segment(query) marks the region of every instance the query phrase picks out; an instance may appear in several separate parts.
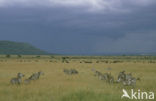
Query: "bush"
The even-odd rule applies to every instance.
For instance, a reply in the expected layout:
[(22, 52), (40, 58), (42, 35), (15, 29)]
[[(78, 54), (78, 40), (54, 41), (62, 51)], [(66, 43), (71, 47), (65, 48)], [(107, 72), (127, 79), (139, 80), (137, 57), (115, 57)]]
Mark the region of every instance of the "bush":
[(10, 58), (11, 56), (12, 55), (8, 54), (7, 53), (6, 58)]
[(17, 55), (18, 59), (19, 58), (23, 57), (21, 55)]
[(40, 58), (42, 56), (36, 56), (36, 58)]

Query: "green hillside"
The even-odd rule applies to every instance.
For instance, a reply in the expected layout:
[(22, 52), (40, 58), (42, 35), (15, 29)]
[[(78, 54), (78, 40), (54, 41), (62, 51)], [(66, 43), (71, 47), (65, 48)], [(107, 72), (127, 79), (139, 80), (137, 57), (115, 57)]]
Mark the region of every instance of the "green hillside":
[(0, 41), (0, 54), (16, 54), (31, 55), (43, 55), (50, 54), (33, 46), (27, 43), (18, 42), (6, 41)]

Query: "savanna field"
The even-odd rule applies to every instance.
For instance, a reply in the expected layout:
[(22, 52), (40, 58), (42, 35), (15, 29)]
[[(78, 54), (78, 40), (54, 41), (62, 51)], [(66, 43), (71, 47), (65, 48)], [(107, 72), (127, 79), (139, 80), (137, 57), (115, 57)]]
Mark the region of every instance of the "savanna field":
[[(156, 93), (156, 57), (152, 56), (85, 56), (81, 57), (81, 56), (26, 56), (19, 57), (15, 55), (10, 57), (7, 57), (1, 54), (0, 59), (0, 101), (133, 101), (125, 98), (121, 100), (121, 95), (123, 94), (122, 90), (123, 88), (129, 91), (132, 89), (136, 90), (140, 89), (141, 91), (152, 92)], [(141, 81), (137, 81), (135, 87), (128, 86), (124, 86), (120, 83), (110, 84), (102, 80), (100, 80), (93, 74), (92, 68), (93, 68), (103, 73), (111, 73), (115, 80), (117, 80), (118, 73), (124, 70), (128, 73), (132, 73), (133, 77), (139, 77)], [(10, 84), (10, 79), (16, 76), (18, 72), (22, 72), (25, 76), (22, 80), (26, 79), (33, 73), (37, 72), (42, 70), (45, 74), (41, 76), (39, 80), (34, 81), (29, 84), (13, 85)], [(75, 69), (80, 73), (73, 75), (68, 75), (63, 72), (64, 69)], [(149, 100), (139, 100), (142, 101), (151, 101)]]

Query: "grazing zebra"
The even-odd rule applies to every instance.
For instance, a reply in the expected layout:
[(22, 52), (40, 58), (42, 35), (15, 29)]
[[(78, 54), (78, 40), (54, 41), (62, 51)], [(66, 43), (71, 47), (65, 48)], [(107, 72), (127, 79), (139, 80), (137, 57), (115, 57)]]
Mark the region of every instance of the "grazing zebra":
[(108, 80), (108, 73), (105, 73), (103, 74), (97, 71), (96, 72), (97, 74), (96, 75), (98, 76), (99, 80)]
[(11, 84), (19, 84), (19, 86), (22, 82), (22, 77), (24, 77), (24, 74), (20, 73), (18, 73), (16, 78), (12, 78), (10, 81)]
[(114, 77), (110, 74), (112, 73), (105, 73), (101, 76), (104, 77), (100, 80), (104, 80), (109, 83), (114, 83)]
[(44, 73), (40, 71), (41, 72), (34, 73), (27, 79), (24, 80), (25, 85), (26, 84), (30, 84), (32, 80), (36, 80), (40, 78), (41, 75), (44, 75)]
[(125, 74), (125, 71), (123, 71), (119, 73), (117, 82), (122, 82), (124, 86), (135, 86), (136, 85), (136, 81), (137, 79), (133, 77), (131, 73), (127, 74)]
[(135, 86), (136, 84), (136, 78), (132, 77), (132, 74), (130, 73), (128, 74), (126, 74), (126, 79), (127, 80), (123, 81), (123, 85), (128, 86)]
[(98, 80), (105, 80), (106, 79), (106, 75), (105, 75), (98, 71), (93, 68), (91, 69), (94, 73), (94, 76), (96, 76), (100, 79)]
[(118, 81), (118, 83), (126, 80), (126, 76), (125, 71), (123, 71), (119, 73), (117, 83)]
[(35, 80), (39, 79), (41, 75), (45, 75), (44, 74), (41, 70), (40, 72), (34, 73), (29, 77), (27, 81), (34, 80)]
[(98, 71), (97, 72), (94, 68), (90, 69), (95, 73), (95, 77), (96, 75), (99, 79), (100, 80), (104, 80), (109, 83), (114, 83), (114, 77), (110, 74), (112, 73), (104, 73), (104, 74)]
[(112, 73), (108, 73), (107, 79), (108, 78), (107, 82), (110, 83), (114, 83), (114, 77), (110, 74)]
[(123, 81), (123, 85), (126, 86), (135, 86), (136, 84), (136, 80), (133, 76), (131, 79), (127, 79), (126, 81)]
[(63, 73), (64, 72), (66, 74), (70, 75), (74, 74), (78, 74), (78, 71), (75, 69), (71, 69), (67, 70), (69, 69), (64, 69)]

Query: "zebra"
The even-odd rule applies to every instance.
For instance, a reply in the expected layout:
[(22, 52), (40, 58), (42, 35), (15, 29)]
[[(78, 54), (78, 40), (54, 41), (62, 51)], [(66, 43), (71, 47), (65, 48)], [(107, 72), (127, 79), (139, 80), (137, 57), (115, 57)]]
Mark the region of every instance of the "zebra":
[[(31, 80), (38, 80), (42, 74), (43, 76), (44, 74), (41, 70), (40, 72), (34, 73), (27, 79)], [(27, 80), (27, 81), (28, 81), (29, 80)]]
[(110, 74), (112, 73), (108, 73), (107, 79), (108, 77), (107, 82), (110, 83), (114, 83), (114, 77)]
[(65, 69), (62, 71), (66, 74), (70, 75), (74, 74), (78, 74), (78, 71), (75, 69), (71, 69), (67, 70), (69, 69)]
[(109, 83), (114, 83), (114, 77), (110, 74), (112, 73), (104, 73), (103, 75), (103, 79), (101, 80), (104, 80)]
[(123, 82), (121, 83), (125, 86), (135, 86), (136, 85), (136, 81), (137, 79), (133, 77), (131, 73), (127, 74), (125, 74), (125, 71), (123, 71), (119, 73), (117, 82), (120, 83), (118, 82)]
[(91, 69), (94, 73), (94, 76), (96, 76), (100, 79), (98, 80), (106, 80), (109, 74), (108, 73), (104, 73), (104, 74), (98, 71), (93, 68)]
[(126, 80), (126, 76), (125, 71), (123, 71), (119, 73), (117, 83), (118, 81), (118, 83)]
[(98, 76), (99, 80), (107, 80), (108, 78), (108, 73), (105, 73), (103, 74), (97, 71), (96, 72), (97, 74), (96, 75)]
[(26, 76), (25, 75), (21, 73), (18, 73), (16, 78), (12, 78), (10, 81), (11, 84), (19, 84), (19, 86), (22, 82), (22, 77)]
[(90, 69), (95, 73), (95, 76), (97, 76), (99, 80), (104, 80), (109, 83), (114, 83), (114, 77), (110, 74), (112, 73), (104, 73), (104, 74), (98, 71), (97, 72), (94, 68)]
[(136, 86), (136, 79), (134, 77), (125, 81), (123, 81), (123, 85), (126, 86)]
[(97, 71), (95, 71), (95, 76), (101, 77), (103, 74), (101, 72)]
[(128, 86), (135, 86), (136, 85), (136, 81), (137, 79), (131, 76), (133, 75), (130, 73), (128, 74), (126, 74), (126, 79), (127, 80), (123, 81), (123, 85)]
[(32, 80), (38, 80), (42, 74), (43, 76), (44, 74), (41, 70), (40, 72), (34, 73), (28, 78), (24, 80), (25, 85), (26, 84), (30, 84)]

